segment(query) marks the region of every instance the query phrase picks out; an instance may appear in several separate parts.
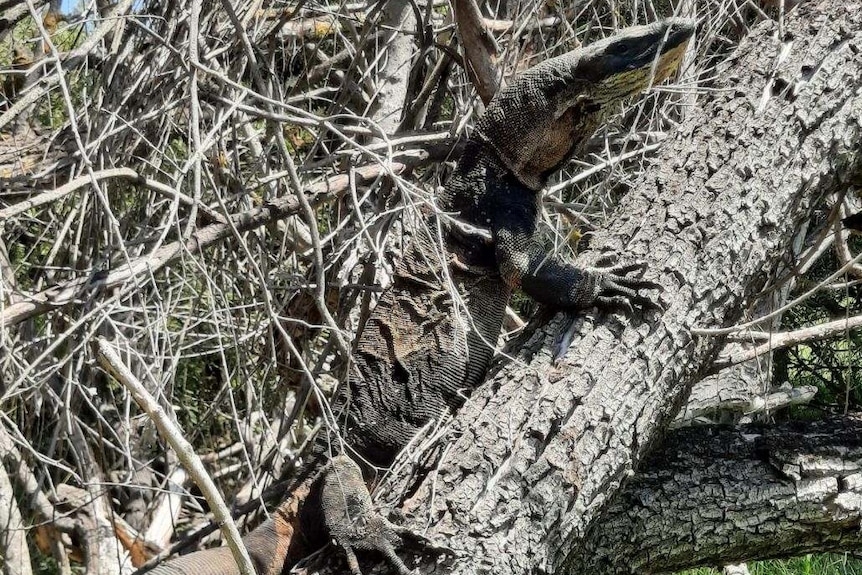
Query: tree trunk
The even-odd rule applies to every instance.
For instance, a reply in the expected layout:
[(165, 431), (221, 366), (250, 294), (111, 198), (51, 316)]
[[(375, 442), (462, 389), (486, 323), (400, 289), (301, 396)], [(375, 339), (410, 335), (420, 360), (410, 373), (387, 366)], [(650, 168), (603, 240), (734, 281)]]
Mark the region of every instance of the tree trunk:
[(664, 573), (704, 565), (718, 565), (736, 561), (858, 548), (862, 541), (859, 527), (862, 511), (862, 419), (859, 415), (813, 423), (784, 425), (773, 428), (690, 428), (672, 433), (659, 450), (645, 461), (637, 477), (631, 481), (589, 535), (575, 558), (581, 572), (599, 575)]
[[(386, 502), (401, 503), (409, 524), (455, 550), (459, 556), (440, 562), (430, 556), (420, 559), (421, 573), (545, 573), (582, 572), (583, 537), (651, 448), (657, 444), (694, 383), (706, 372), (724, 342), (721, 337), (693, 337), (690, 329), (725, 327), (737, 323), (800, 226), (823, 195), (841, 187), (860, 167), (858, 144), (862, 130), (862, 1), (829, 0), (802, 4), (785, 22), (785, 44), (780, 43), (776, 22), (762, 22), (718, 75), (720, 79), (703, 100), (703, 109), (691, 115), (622, 205), (613, 226), (594, 237), (596, 251), (648, 263), (648, 277), (662, 283), (665, 312), (637, 316), (582, 314), (575, 319), (572, 344), (564, 358), (554, 364), (551, 352), (567, 322), (562, 315), (534, 332), (509, 364), (502, 367), (469, 401), (450, 426), (449, 441), (437, 442), (442, 457), (406, 502), (398, 501), (409, 482), (407, 465), (387, 487)], [(584, 259), (596, 261), (595, 250)]]

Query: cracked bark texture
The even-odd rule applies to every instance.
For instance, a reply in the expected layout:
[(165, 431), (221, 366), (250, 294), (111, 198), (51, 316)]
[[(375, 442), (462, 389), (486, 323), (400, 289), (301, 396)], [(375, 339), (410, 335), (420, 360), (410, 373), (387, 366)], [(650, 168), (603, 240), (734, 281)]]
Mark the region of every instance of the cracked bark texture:
[(722, 327), (736, 323), (812, 207), (823, 194), (840, 186), (840, 176), (859, 169), (858, 145), (862, 120), (862, 2), (809, 2), (788, 21), (789, 52), (779, 65), (780, 43), (775, 40), (776, 25), (769, 21), (758, 27), (721, 75), (713, 97), (683, 125), (654, 166), (622, 205), (613, 227), (594, 239), (603, 252), (646, 260), (651, 275), (666, 288), (662, 296), (667, 312), (647, 320), (580, 316), (571, 350), (558, 365), (551, 365), (550, 350), (564, 322), (558, 319), (537, 332), (520, 352), (519, 359), (499, 372), (460, 413), (441, 468), (406, 505), (411, 515), (432, 524), (431, 534), (444, 536), (450, 546), (477, 560), (456, 562), (450, 573), (488, 572), (531, 573), (580, 572), (576, 553), (579, 540), (676, 414), (691, 384), (701, 378), (723, 343), (720, 338), (691, 338), (689, 327)]
[[(779, 390), (770, 390), (773, 380), (773, 353), (769, 352), (748, 361), (721, 369), (718, 373), (708, 376), (693, 386), (688, 401), (672, 425), (686, 425), (693, 421), (717, 423), (749, 423), (763, 420), (773, 408), (769, 405)], [(763, 317), (786, 305), (796, 283), (794, 277), (778, 289), (762, 297), (754, 309), (753, 317)], [(796, 262), (803, 249), (808, 229), (808, 223), (804, 223), (795, 235), (790, 249), (791, 261)], [(757, 347), (759, 342), (730, 341), (721, 352), (720, 356), (734, 355)], [(752, 328), (770, 332), (779, 332), (783, 313), (773, 316)], [(809, 386), (806, 390), (798, 389), (794, 401), (804, 403), (810, 400), (817, 389)], [(785, 263), (775, 270), (777, 277), (789, 271)]]
[(860, 547), (862, 540), (859, 524), (862, 519), (862, 418), (858, 415), (818, 422), (786, 424), (772, 428), (754, 426), (740, 429), (699, 427), (677, 431), (667, 438), (660, 449), (646, 460), (641, 470), (616, 499), (598, 525), (590, 533), (575, 560), (583, 572), (599, 575), (667, 573), (700, 565), (717, 565), (736, 561), (805, 554), (816, 551), (837, 551)]
[[(561, 315), (534, 332), (509, 364), (500, 368), (460, 411), (436, 450), (443, 455), (406, 502), (400, 500), (410, 480), (406, 470), (383, 488), (382, 501), (403, 507), (409, 526), (454, 549), (455, 557), (417, 557), (421, 573), (581, 573), (583, 538), (652, 447), (659, 443), (668, 425), (686, 399), (690, 386), (705, 374), (724, 342), (722, 337), (693, 338), (689, 329), (731, 326), (739, 320), (822, 195), (843, 187), (845, 178), (860, 170), (859, 142), (862, 128), (862, 1), (806, 2), (787, 18), (783, 45), (775, 22), (760, 23), (718, 73), (719, 80), (701, 100), (703, 108), (692, 113), (622, 204), (611, 226), (597, 234), (583, 264), (603, 254), (619, 254), (625, 261), (639, 259), (648, 264), (647, 277), (662, 283), (665, 312), (630, 318), (584, 314), (574, 319), (575, 336), (566, 356), (554, 365), (551, 352), (569, 318)], [(340, 565), (332, 565), (320, 572), (336, 572)]]

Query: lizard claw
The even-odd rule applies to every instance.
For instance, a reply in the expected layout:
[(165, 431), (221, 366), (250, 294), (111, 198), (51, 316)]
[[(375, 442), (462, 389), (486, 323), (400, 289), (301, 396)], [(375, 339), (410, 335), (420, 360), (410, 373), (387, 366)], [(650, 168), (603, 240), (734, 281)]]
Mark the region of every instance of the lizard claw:
[[(608, 310), (621, 310), (631, 316), (634, 312), (634, 306), (644, 310), (652, 309), (665, 311), (659, 301), (641, 294), (640, 290), (663, 290), (662, 286), (656, 282), (642, 279), (638, 276), (648, 267), (643, 261), (606, 267), (592, 267), (584, 270), (590, 284), (585, 297), (577, 307), (584, 308), (594, 306)], [(555, 363), (564, 356), (570, 345), (576, 330), (576, 322), (570, 321), (568, 327), (562, 334), (552, 353), (552, 361)], [(605, 263), (614, 259), (612, 256), (603, 256), (597, 261)]]
[(395, 552), (395, 544), (400, 543), (402, 533), (405, 529), (391, 523), (375, 511), (359, 466), (347, 456), (342, 455), (332, 459), (331, 467), (323, 478), (321, 496), (324, 520), (330, 535), (345, 554), (349, 569), (353, 575), (362, 575), (355, 551), (376, 551), (383, 555), (391, 566), (401, 575), (413, 575), (414, 572), (409, 569)]
[(605, 253), (600, 256), (595, 260), (594, 267), (597, 268), (610, 268), (614, 267), (619, 260), (619, 255), (615, 253)]
[(622, 309), (630, 314), (634, 312), (632, 304), (644, 309), (654, 309), (660, 311), (665, 310), (657, 300), (640, 294), (640, 290), (661, 290), (662, 286), (656, 282), (629, 275), (635, 272), (642, 272), (646, 269), (646, 265), (643, 261), (604, 268), (594, 268), (589, 271), (598, 274), (596, 302), (601, 307)]
[(402, 542), (409, 541), (416, 545), (420, 546), (422, 550), (428, 551), (437, 554), (444, 554), (452, 556), (461, 556), (460, 552), (450, 547), (436, 543), (427, 537), (406, 527), (396, 524), (390, 524), (391, 529), (401, 537)]
[(613, 296), (598, 296), (595, 301), (598, 306), (607, 309), (621, 309), (628, 314), (633, 314), (634, 310), (630, 298), (620, 295), (615, 295)]

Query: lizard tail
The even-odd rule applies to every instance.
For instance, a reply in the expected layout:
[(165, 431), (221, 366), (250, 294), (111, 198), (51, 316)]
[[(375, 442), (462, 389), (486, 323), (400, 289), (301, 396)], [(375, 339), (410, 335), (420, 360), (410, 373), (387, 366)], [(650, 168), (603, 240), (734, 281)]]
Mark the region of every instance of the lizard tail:
[[(300, 488), (286, 499), (272, 514), (271, 518), (242, 539), (254, 564), (257, 575), (280, 575), (286, 566), (294, 563), (309, 553), (308, 547), (303, 537), (297, 537), (300, 518), (299, 508), (308, 494), (308, 489)], [(149, 571), (149, 575), (241, 575), (229, 549), (223, 546), (188, 554), (165, 561)]]

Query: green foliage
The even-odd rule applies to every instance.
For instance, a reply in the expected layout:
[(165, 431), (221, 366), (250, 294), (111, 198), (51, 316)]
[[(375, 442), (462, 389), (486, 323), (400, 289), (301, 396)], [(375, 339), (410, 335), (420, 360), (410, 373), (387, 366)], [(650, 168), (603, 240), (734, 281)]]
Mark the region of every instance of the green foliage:
[[(812, 385), (817, 387), (818, 391), (812, 406), (821, 410), (831, 410), (859, 409), (862, 404), (862, 342), (862, 332), (855, 330), (834, 339), (810, 342), (792, 347), (775, 354), (777, 382), (788, 381), (795, 386)], [(782, 329), (789, 330), (862, 313), (862, 285), (852, 285), (852, 276), (837, 280), (847, 284), (841, 289), (822, 289), (802, 304), (791, 309), (783, 316)], [(824, 279), (840, 265), (831, 254), (822, 258), (801, 282), (796, 295), (800, 294)], [(792, 412), (793, 416), (812, 417), (811, 407)], [(857, 239), (850, 243), (855, 254), (862, 248), (862, 241)]]
[(314, 133), (302, 126), (290, 125), (286, 125), (283, 127), (285, 139), (288, 145), (289, 150), (295, 154), (305, 153), (315, 141), (316, 137)]
[[(862, 575), (862, 561), (846, 555), (817, 554), (819, 555), (808, 555), (792, 559), (755, 562), (749, 564), (751, 575)], [(680, 573), (679, 575), (720, 575), (720, 571), (708, 568), (701, 568)]]
[(55, 559), (49, 555), (43, 553), (37, 548), (34, 545), (31, 549), (31, 563), (35, 574), (40, 575), (55, 575), (61, 573), (61, 570), (59, 565)]
[(523, 317), (530, 317), (538, 308), (538, 304), (521, 290), (516, 288), (513, 292), (509, 303), (510, 307)]
[(174, 396), (173, 401), (179, 406), (178, 415), (183, 429), (202, 431), (201, 426), (205, 424), (211, 427), (208, 431), (213, 434), (220, 435), (229, 431), (229, 422), (216, 413), (214, 418), (208, 421), (203, 420), (213, 403), (207, 402), (201, 402), (201, 398), (213, 398), (218, 396), (221, 385), (220, 376), (221, 370), (218, 366), (218, 357), (199, 356), (185, 359), (178, 363), (174, 385)]
[(11, 263), (15, 270), (19, 288), (31, 289), (42, 270), (37, 263), (46, 258), (52, 246), (51, 239), (45, 237), (40, 228), (39, 222), (34, 219), (19, 227), (11, 228), (11, 240), (7, 244), (8, 253)]
[[(0, 69), (8, 69), (12, 67), (16, 49), (38, 56), (49, 51), (35, 22), (29, 16), (17, 24), (12, 32), (4, 42), (0, 43)], [(35, 116), (43, 126), (52, 127), (62, 125), (68, 118), (67, 108), (59, 91), (53, 91), (40, 100), (35, 109)], [(49, 30), (51, 42), (56, 50), (61, 54), (71, 51), (87, 38), (80, 26), (67, 26), (61, 22), (59, 26)], [(81, 107), (83, 90), (86, 86), (85, 72), (77, 70), (67, 71), (65, 79), (70, 88), (70, 96), (77, 109)], [(0, 81), (5, 80), (0, 76)]]

